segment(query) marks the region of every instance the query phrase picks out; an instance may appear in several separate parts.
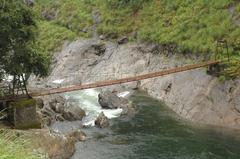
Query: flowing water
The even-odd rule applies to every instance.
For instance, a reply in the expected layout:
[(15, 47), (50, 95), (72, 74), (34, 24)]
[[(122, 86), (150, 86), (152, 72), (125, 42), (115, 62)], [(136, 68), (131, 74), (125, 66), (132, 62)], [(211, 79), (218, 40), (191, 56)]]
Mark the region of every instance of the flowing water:
[[(126, 120), (121, 118), (117, 118), (119, 111), (115, 112), (108, 112), (108, 116), (114, 117), (111, 121), (111, 127), (103, 130), (93, 127), (83, 129), (88, 135), (88, 139), (85, 143), (76, 143), (76, 152), (72, 159), (240, 159), (240, 140), (236, 132), (227, 131), (222, 128), (193, 125), (181, 119), (164, 105), (160, 102), (151, 98), (146, 95), (141, 93), (137, 93), (130, 98), (136, 104), (139, 111), (137, 115), (132, 120)], [(94, 119), (98, 113), (102, 111), (97, 102), (97, 92), (94, 93), (83, 93), (68, 94), (69, 97), (74, 97), (79, 99), (84, 97), (81, 102), (85, 102), (85, 108), (87, 111), (90, 119), (88, 122)], [(61, 123), (55, 125), (54, 128), (66, 133), (70, 129), (76, 129), (82, 123), (77, 122), (73, 123)]]

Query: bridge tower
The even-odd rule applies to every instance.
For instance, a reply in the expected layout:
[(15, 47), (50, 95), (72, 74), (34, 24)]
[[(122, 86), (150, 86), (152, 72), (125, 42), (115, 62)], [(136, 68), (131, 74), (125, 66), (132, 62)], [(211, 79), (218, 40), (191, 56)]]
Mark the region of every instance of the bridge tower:
[(223, 59), (226, 54), (227, 56), (227, 61), (230, 62), (229, 46), (227, 40), (218, 40), (217, 42), (215, 56), (215, 60), (221, 60)]
[[(214, 57), (217, 62), (217, 60), (224, 61), (225, 61), (225, 57), (227, 56), (227, 60), (228, 64), (230, 62), (230, 58), (229, 47), (227, 40), (217, 40), (216, 44), (216, 48)], [(210, 65), (208, 68), (207, 73), (214, 76), (219, 76), (221, 73), (226, 67), (226, 63), (218, 63), (214, 65)]]

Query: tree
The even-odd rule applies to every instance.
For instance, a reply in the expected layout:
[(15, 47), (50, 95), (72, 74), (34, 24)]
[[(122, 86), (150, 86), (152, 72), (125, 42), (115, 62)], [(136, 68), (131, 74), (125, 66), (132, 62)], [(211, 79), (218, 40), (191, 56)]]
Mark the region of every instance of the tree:
[[(27, 77), (32, 73), (38, 76), (43, 76), (47, 75), (49, 64), (49, 57), (40, 50), (44, 50), (40, 48), (35, 44), (35, 39), (37, 36), (37, 28), (36, 23), (34, 19), (35, 18), (31, 8), (26, 5), (23, 0), (0, 0), (0, 71), (5, 73), (14, 76), (14, 80), (17, 77), (21, 77), (24, 83), (27, 81)], [(13, 90), (16, 83), (13, 79)]]

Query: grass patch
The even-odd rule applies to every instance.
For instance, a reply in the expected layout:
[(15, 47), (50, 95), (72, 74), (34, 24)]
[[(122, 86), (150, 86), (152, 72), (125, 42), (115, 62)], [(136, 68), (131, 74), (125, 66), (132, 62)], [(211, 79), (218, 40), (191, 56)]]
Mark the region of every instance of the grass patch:
[(43, 21), (38, 22), (39, 34), (37, 41), (37, 42), (41, 49), (42, 47), (46, 53), (52, 55), (50, 54), (57, 50), (55, 49), (62, 47), (64, 41), (69, 40), (74, 40), (74, 39), (76, 36), (76, 34), (70, 30), (66, 29), (66, 28), (55, 24), (51, 22)]
[(89, 37), (91, 33), (91, 30), (88, 30), (90, 26), (94, 25), (93, 24), (92, 13), (92, 8), (94, 7), (94, 3), (90, 0), (70, 0), (72, 1), (66, 0), (57, 1), (43, 0), (38, 0), (37, 3), (34, 8), (36, 12), (40, 19), (45, 20), (51, 20), (51, 22), (59, 26), (61, 26), (76, 33), (77, 35), (82, 36)]
[(92, 13), (95, 11), (99, 11), (101, 15), (101, 22), (97, 29), (99, 34), (103, 34), (110, 38), (117, 38), (126, 35), (137, 35), (137, 40), (152, 42), (167, 45), (178, 45), (177, 52), (186, 53), (200, 53), (214, 56), (216, 49), (216, 40), (227, 40), (229, 44), (229, 51), (232, 57), (240, 57), (240, 27), (236, 25), (229, 9), (232, 5), (236, 6), (236, 12), (240, 17), (240, 4), (235, 0), (214, 0), (210, 1), (204, 0), (197, 0), (193, 1), (187, 0), (70, 0), (53, 1), (47, 0), (39, 0), (34, 8), (41, 20), (40, 25), (41, 32), (40, 41), (45, 48), (50, 51), (59, 46), (63, 40), (70, 39), (74, 36), (92, 37), (92, 27), (94, 24)]
[(19, 137), (15, 134), (14, 133), (1, 130), (0, 131), (0, 158), (3, 159), (43, 159), (43, 157), (42, 156), (38, 154), (34, 154), (29, 148), (30, 144), (25, 140)]

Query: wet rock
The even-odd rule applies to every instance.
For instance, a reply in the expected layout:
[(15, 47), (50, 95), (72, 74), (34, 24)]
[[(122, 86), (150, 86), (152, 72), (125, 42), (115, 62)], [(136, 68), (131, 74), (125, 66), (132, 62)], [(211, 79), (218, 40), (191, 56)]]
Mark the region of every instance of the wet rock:
[(108, 119), (104, 114), (103, 112), (102, 112), (95, 121), (95, 125), (100, 128), (105, 128), (109, 126), (110, 124)]
[(122, 115), (125, 115), (131, 117), (135, 115), (136, 113), (136, 109), (134, 105), (128, 99), (119, 97), (115, 94), (109, 91), (106, 91), (99, 94), (99, 103), (103, 108), (108, 109), (115, 109), (119, 108), (123, 109)]
[(113, 93), (109, 91), (107, 91), (100, 93), (98, 96), (98, 100), (99, 104), (103, 107), (101, 108), (110, 109), (115, 109), (121, 106), (122, 100), (121, 102), (121, 98), (120, 98), (116, 95)]
[(80, 142), (78, 141), (82, 142), (87, 140), (86, 139), (87, 135), (82, 131), (80, 130), (76, 130), (78, 131), (75, 131), (69, 134), (69, 137), (73, 138), (75, 141), (76, 142)]
[(135, 105), (131, 102), (127, 100), (126, 99), (125, 104), (122, 104), (120, 108), (124, 109), (123, 110), (121, 114), (121, 115), (132, 118), (133, 117), (135, 116), (137, 112), (136, 109)]
[(120, 45), (128, 43), (129, 41), (128, 37), (124, 36), (126, 37), (123, 37), (119, 39), (118, 40), (118, 44)]
[(82, 120), (86, 115), (85, 111), (78, 106), (78, 105), (70, 103), (66, 108), (66, 105), (63, 113), (63, 118), (66, 120), (71, 121)]

